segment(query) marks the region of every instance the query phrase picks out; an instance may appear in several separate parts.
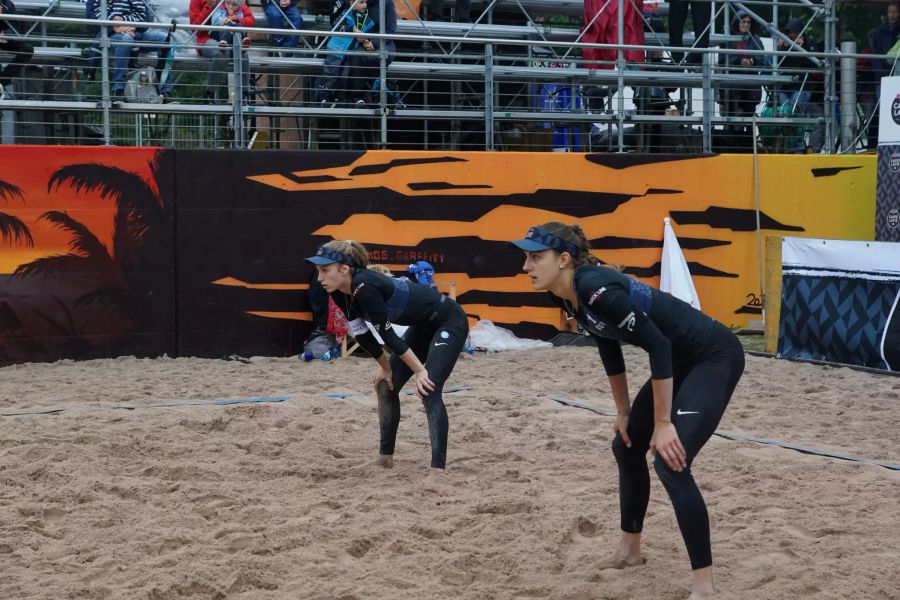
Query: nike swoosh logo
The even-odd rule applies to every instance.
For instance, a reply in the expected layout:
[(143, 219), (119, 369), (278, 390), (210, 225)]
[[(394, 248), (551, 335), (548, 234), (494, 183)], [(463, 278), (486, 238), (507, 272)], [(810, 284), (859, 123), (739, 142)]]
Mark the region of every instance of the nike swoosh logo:
[(678, 415), (699, 414), (699, 411), (683, 411), (679, 408), (676, 412), (677, 416)]
[(449, 343), (435, 343), (434, 345), (435, 347), (443, 345), (447, 345)]

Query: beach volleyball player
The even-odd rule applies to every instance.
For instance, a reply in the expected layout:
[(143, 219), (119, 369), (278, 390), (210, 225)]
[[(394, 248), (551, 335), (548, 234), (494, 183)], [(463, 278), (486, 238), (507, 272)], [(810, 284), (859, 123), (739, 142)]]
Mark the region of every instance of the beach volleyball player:
[[(600, 264), (591, 254), (588, 242), (580, 226), (553, 222), (530, 228), (525, 238), (512, 242), (526, 253), (524, 268), (535, 290), (546, 290), (554, 301), (596, 339), (617, 409), (612, 450), (618, 465), (622, 538), (612, 556), (601, 563), (601, 568), (621, 568), (643, 564), (641, 533), (649, 498), (650, 483), (646, 452), (655, 453), (654, 467), (671, 499), (693, 570), (692, 599), (709, 598), (714, 594), (709, 522), (706, 505), (691, 473), (692, 461), (716, 428), (743, 371), (744, 357), (741, 344), (731, 330), (680, 300)], [(621, 340), (640, 347), (648, 353), (651, 376), (630, 403)]]
[[(410, 378), (414, 376), (416, 393), (425, 406), (432, 450), (431, 469), (442, 470), (446, 467), (448, 431), (448, 417), (442, 398), (443, 387), (454, 367), (468, 335), (468, 323), (466, 315), (458, 304), (431, 287), (368, 270), (368, 252), (360, 242), (335, 240), (322, 245), (314, 256), (306, 259), (316, 265), (319, 281), (348, 319), (352, 336), (381, 366), (373, 381), (378, 398), (378, 410), (380, 425), (380, 465), (392, 468), (395, 443), (400, 417), (399, 391)], [(392, 353), (390, 359), (367, 326), (368, 319)], [(402, 338), (395, 333), (392, 324), (409, 326)]]

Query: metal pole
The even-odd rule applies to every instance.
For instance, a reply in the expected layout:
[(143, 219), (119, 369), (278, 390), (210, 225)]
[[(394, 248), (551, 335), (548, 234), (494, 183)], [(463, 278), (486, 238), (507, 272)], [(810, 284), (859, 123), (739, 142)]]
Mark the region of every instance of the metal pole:
[(624, 51), (621, 46), (624, 42), (624, 0), (617, 0), (618, 5), (617, 24), (617, 44), (619, 44), (617, 51), (618, 94), (617, 111), (618, 130), (617, 135), (618, 152), (624, 152), (624, 70), (625, 64), (624, 55)]
[[(856, 118), (856, 107), (857, 103), (856, 86), (857, 75), (856, 70), (856, 58), (841, 57), (841, 66), (841, 150), (845, 153), (853, 153), (857, 127)], [(855, 41), (841, 42), (841, 55), (855, 54), (857, 50)]]
[(712, 68), (711, 64), (712, 56), (709, 52), (703, 52), (702, 57), (703, 90), (702, 131), (702, 149), (703, 153), (712, 153), (712, 125), (711, 120), (715, 109), (714, 104), (713, 88), (711, 82), (711, 74)]
[[(103, 135), (104, 145), (111, 145), (111, 121), (110, 117), (111, 99), (109, 73), (109, 49), (110, 45), (107, 27), (101, 26), (100, 31), (101, 67), (101, 101), (103, 125)], [(100, 7), (100, 16), (102, 20), (108, 20), (108, 0), (101, 0)]]
[(825, 26), (825, 51), (830, 53), (825, 62), (825, 105), (824, 109), (825, 115), (825, 152), (829, 154), (834, 153), (836, 116), (834, 108), (837, 100), (835, 78), (835, 58), (833, 53), (835, 48), (835, 28), (836, 22), (834, 0), (825, 0), (826, 9)]
[(494, 150), (494, 88), (493, 65), (493, 44), (486, 44), (485, 49), (485, 149), (489, 151)]
[(243, 69), (241, 53), (242, 53), (242, 34), (235, 31), (232, 40), (234, 84), (233, 92), (234, 96), (233, 103), (233, 120), (234, 148), (245, 148), (245, 135), (243, 117)]
[[(758, 272), (760, 297), (765, 305), (764, 301), (766, 292), (765, 287), (765, 282), (763, 270), (763, 240), (761, 226), (761, 222), (759, 174), (758, 131), (755, 113), (752, 118), (753, 170), (753, 180), (756, 223), (757, 253)], [(765, 323), (765, 314), (763, 313), (762, 321)]]
[[(380, 134), (380, 143), (382, 149), (386, 149), (388, 144), (388, 130), (387, 89), (387, 79), (386, 75), (387, 61), (387, 53), (386, 46), (388, 41), (383, 38), (379, 40), (379, 84)], [(385, 35), (385, 2), (394, 0), (380, 0), (378, 4), (379, 8), (379, 34)]]

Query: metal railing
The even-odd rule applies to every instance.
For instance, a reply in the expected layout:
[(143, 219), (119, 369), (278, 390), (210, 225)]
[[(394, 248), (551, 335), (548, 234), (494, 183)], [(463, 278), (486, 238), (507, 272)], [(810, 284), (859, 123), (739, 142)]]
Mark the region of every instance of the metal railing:
[[(36, 49), (26, 75), (7, 88), (12, 97), (0, 101), (2, 143), (141, 145), (188, 147), (365, 148), (673, 152), (749, 151), (792, 152), (854, 152), (865, 148), (873, 133), (865, 127), (875, 113), (874, 89), (865, 89), (856, 74), (857, 59), (873, 59), (848, 44), (834, 50), (834, 2), (774, 2), (776, 18), (779, 5), (806, 9), (824, 25), (826, 52), (808, 52), (752, 11), (761, 2), (713, 1), (710, 48), (668, 46), (668, 36), (645, 18), (644, 44), (585, 43), (579, 29), (539, 25), (526, 8), (564, 14), (580, 2), (502, 1), (520, 7), (525, 21), (520, 25), (490, 23), (497, 1), (489, 2), (474, 24), (416, 21), (398, 22), (397, 33), (387, 34), (383, 27), (364, 34), (330, 31), (325, 19), (309, 17), (303, 30), (150, 22), (128, 24), (167, 33), (166, 43), (113, 40), (106, 28), (122, 22), (79, 18), (79, 3), (23, 0), (17, 6), (43, 14), (0, 15), (15, 26)], [(786, 48), (738, 48), (742, 35), (714, 29), (742, 9)], [(196, 31), (233, 34), (228, 45), (214, 44), (215, 59), (199, 57)], [(625, 40), (625, 10), (632, 0), (608, 0), (603, 9), (616, 6), (616, 39)], [(264, 37), (297, 36), (296, 48), (266, 46)], [(340, 55), (339, 72), (329, 88), (322, 69)], [(353, 38), (356, 49), (330, 49), (329, 38)], [(161, 74), (174, 86), (165, 104), (159, 100)], [(607, 58), (585, 60), (584, 50), (606, 51)], [(631, 50), (645, 55), (644, 63), (625, 61)], [(385, 24), (385, 3), (379, 1), (377, 23)], [(679, 64), (671, 60), (673, 51), (689, 57)], [(361, 47), (363, 37), (376, 45), (370, 52)], [(752, 66), (733, 60), (734, 56), (752, 59)], [(695, 44), (698, 38), (687, 34), (685, 43)], [(840, 68), (841, 96), (835, 82)]]

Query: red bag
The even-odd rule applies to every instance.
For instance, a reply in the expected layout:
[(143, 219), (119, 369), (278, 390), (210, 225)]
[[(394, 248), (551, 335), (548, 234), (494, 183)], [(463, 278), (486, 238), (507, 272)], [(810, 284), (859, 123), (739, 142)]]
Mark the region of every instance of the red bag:
[(330, 296), (328, 300), (329, 309), (329, 313), (326, 331), (334, 336), (337, 344), (340, 344), (347, 335), (349, 330), (347, 318), (338, 306), (334, 302)]

